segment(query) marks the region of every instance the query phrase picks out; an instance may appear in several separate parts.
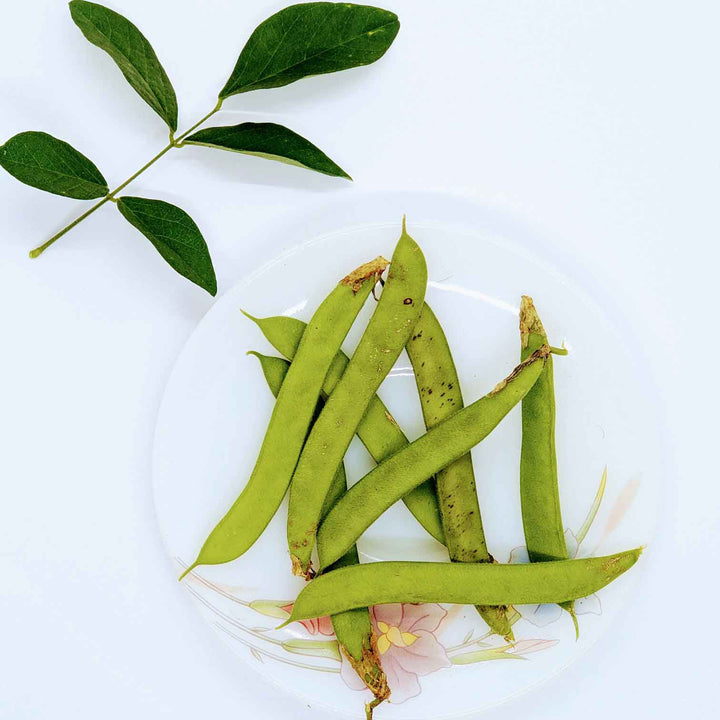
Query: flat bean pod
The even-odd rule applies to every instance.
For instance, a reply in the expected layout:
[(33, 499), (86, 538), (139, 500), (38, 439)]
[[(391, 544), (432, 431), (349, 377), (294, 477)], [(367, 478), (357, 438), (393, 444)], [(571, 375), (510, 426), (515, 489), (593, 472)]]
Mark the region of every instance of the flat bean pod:
[[(312, 575), (311, 556), (324, 502), (336, 470), (343, 458), (371, 399), (396, 360), (411, 334), (423, 304), (427, 280), (427, 268), (421, 249), (407, 233), (403, 221), (403, 230), (392, 257), (387, 281), (378, 304), (346, 369), (312, 428), (293, 475), (289, 497), (287, 535), (294, 573), (308, 577)], [(351, 543), (332, 562), (336, 560), (350, 548)], [(306, 332), (301, 343), (301, 349), (305, 342)], [(288, 378), (294, 369), (293, 362)]]
[(425, 434), (396, 453), (376, 467), (348, 491), (332, 508), (323, 522), (318, 533), (318, 550), (323, 568), (338, 559), (382, 513), (414, 487), (459, 458), (484, 439), (531, 388), (541, 373), (549, 353), (549, 347), (543, 346), (521, 364), (489, 394), (436, 425)]
[(540, 563), (519, 564), (406, 562), (400, 561), (368, 563), (339, 569), (320, 576), (303, 589), (296, 600), (290, 617), (286, 623), (328, 615), (358, 607), (394, 603), (439, 603), (493, 605), (560, 603), (594, 594), (624, 573), (636, 563), (643, 550), (639, 548), (608, 556)]
[[(557, 462), (555, 444), (555, 401), (553, 360), (550, 356), (537, 382), (522, 401), (522, 440), (520, 470), (520, 488), (523, 525), (528, 555), (531, 562), (565, 559), (569, 557), (566, 544), (559, 496)], [(519, 320), (521, 339), (521, 359), (525, 359), (540, 346), (548, 343), (547, 335), (531, 298), (522, 295)], [(573, 602), (561, 605), (572, 616), (577, 633), (578, 629)]]
[[(357, 429), (357, 435), (375, 461), (379, 463), (409, 443), (409, 441), (381, 399), (376, 395), (370, 400), (366, 411)], [(408, 509), (429, 534), (439, 542), (444, 543), (444, 535), (437, 497), (434, 478), (430, 478), (410, 492), (402, 499)], [(256, 323), (266, 338), (276, 350), (289, 359), (293, 359), (307, 325), (299, 319), (283, 316), (256, 318), (246, 313), (247, 317)], [(342, 376), (350, 360), (341, 350), (335, 358), (325, 379), (322, 391), (329, 396)]]
[(241, 494), (210, 534), (202, 547), (196, 560), (181, 577), (198, 565), (223, 563), (236, 559), (252, 546), (275, 514), (286, 492), (306, 438), (325, 376), (353, 322), (387, 263), (382, 257), (355, 269), (341, 281), (317, 309), (299, 346), (296, 358), (286, 376), (277, 400), (253, 471)]
[[(428, 430), (462, 409), (464, 405), (457, 372), (448, 341), (438, 319), (427, 303), (423, 308), (406, 349), (414, 371), (425, 424)], [(494, 562), (487, 548), (477, 493), (472, 458), (469, 451), (436, 474), (437, 492), (447, 547), (452, 562)], [(476, 606), (477, 611), (493, 632), (509, 640), (513, 637), (506, 607)]]
[[(365, 607), (352, 609), (332, 615), (331, 619), (339, 647), (360, 677), (377, 698), (383, 700), (390, 696), (386, 677), (381, 665), (375, 642), (375, 638), (370, 616), (369, 609)], [(286, 360), (252, 351), (248, 353), (256, 356), (260, 362), (263, 373), (273, 394), (276, 398), (291, 364)], [(323, 517), (334, 503), (346, 490), (346, 477), (343, 462), (337, 470), (323, 508)], [(350, 550), (328, 570), (332, 570), (360, 563), (356, 547), (352, 546)]]

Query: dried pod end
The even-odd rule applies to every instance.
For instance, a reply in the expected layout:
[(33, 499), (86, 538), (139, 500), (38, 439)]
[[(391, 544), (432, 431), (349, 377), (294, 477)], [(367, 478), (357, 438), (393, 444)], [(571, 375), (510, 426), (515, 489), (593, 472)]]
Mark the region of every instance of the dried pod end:
[(513, 380), (517, 377), (524, 368), (533, 363), (538, 361), (545, 362), (551, 353), (549, 345), (543, 345), (532, 353), (527, 359), (523, 361), (516, 367), (514, 369), (509, 376), (496, 385), (489, 394), (491, 396), (496, 394), (502, 390)]
[(309, 562), (305, 565), (300, 558), (293, 554), (291, 554), (292, 574), (298, 576), (303, 577), (308, 581), (313, 579), (316, 575), (311, 562)]
[(366, 280), (373, 278), (377, 281), (390, 263), (383, 256), (378, 256), (373, 260), (360, 266), (341, 280), (341, 284), (347, 285), (352, 289), (354, 293), (358, 292)]
[(387, 683), (387, 678), (381, 666), (380, 655), (377, 646), (375, 634), (372, 633), (369, 647), (363, 647), (362, 656), (359, 660), (353, 657), (341, 643), (339, 646), (341, 651), (358, 675), (376, 698), (370, 705), (369, 714), (371, 718), (373, 708), (390, 697), (390, 689)]
[(535, 334), (545, 337), (546, 335), (544, 328), (535, 307), (531, 297), (524, 295), (521, 298), (521, 303), (519, 315), (519, 322), (522, 348), (528, 348), (530, 335)]
[(512, 628), (507, 606), (475, 606), (478, 612), (486, 623), (492, 633), (504, 638), (508, 642), (514, 642), (514, 634)]

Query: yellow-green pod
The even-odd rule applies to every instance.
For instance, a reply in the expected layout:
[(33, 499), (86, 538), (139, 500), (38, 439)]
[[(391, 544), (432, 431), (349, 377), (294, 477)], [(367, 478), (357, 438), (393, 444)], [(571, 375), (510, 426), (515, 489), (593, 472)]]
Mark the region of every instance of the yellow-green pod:
[[(331, 619), (340, 650), (344, 655), (366, 685), (373, 693), (378, 700), (386, 700), (390, 693), (377, 649), (369, 608), (356, 608), (332, 615)], [(252, 351), (248, 354), (255, 355), (260, 362), (263, 373), (274, 396), (279, 394), (280, 388), (290, 366), (287, 360)], [(330, 490), (323, 506), (323, 518), (335, 502), (346, 490), (345, 464), (341, 464), (336, 473)], [(355, 545), (329, 569), (332, 570), (359, 563), (357, 550)]]
[[(569, 557), (566, 544), (559, 496), (557, 462), (555, 444), (555, 401), (553, 359), (550, 355), (537, 382), (522, 401), (522, 440), (520, 470), (520, 490), (523, 525), (528, 555), (531, 562), (542, 562), (550, 560), (563, 560)], [(548, 343), (548, 338), (531, 298), (522, 295), (519, 320), (521, 340), (521, 360), (529, 356), (539, 347)], [(578, 628), (573, 601), (561, 605), (572, 617), (577, 634)]]
[[(448, 342), (438, 318), (426, 303), (406, 348), (415, 376), (426, 428), (430, 429), (464, 407), (458, 376)], [(449, 555), (452, 562), (494, 562), (487, 548), (478, 498), (471, 454), (467, 453), (441, 470), (436, 475), (437, 493)], [(514, 638), (506, 607), (477, 606), (477, 610), (493, 632), (509, 640)]]
[[(366, 411), (357, 429), (357, 435), (375, 461), (380, 462), (407, 445), (409, 441), (382, 400), (376, 395), (370, 400)], [(444, 533), (438, 503), (434, 478), (430, 478), (407, 494), (403, 499), (404, 504), (425, 530), (439, 542), (444, 543)], [(256, 323), (266, 338), (275, 349), (291, 361), (294, 357), (306, 326), (304, 322), (295, 318), (284, 316), (275, 316), (264, 318), (256, 318), (244, 312), (249, 319)], [(350, 360), (342, 351), (335, 358), (325, 379), (322, 391), (329, 396), (342, 376)]]
[[(375, 310), (348, 365), (312, 428), (293, 475), (289, 496), (287, 538), (294, 574), (312, 577), (311, 556), (324, 502), (336, 470), (340, 464), (370, 402), (384, 378), (391, 369), (411, 334), (423, 304), (427, 280), (427, 267), (420, 246), (407, 234), (404, 221), (403, 230), (392, 256), (387, 281)], [(306, 343), (307, 330), (301, 342), (301, 348)], [(292, 363), (288, 380), (299, 357)], [(333, 562), (351, 547), (351, 542)]]
[(318, 550), (322, 568), (337, 560), (384, 511), (424, 480), (461, 457), (488, 435), (526, 394), (540, 375), (550, 351), (549, 347), (543, 345), (488, 394), (431, 428), (422, 436), (381, 463), (351, 488), (332, 508), (323, 522), (318, 533)]
[(295, 621), (323, 616), (371, 605), (397, 603), (444, 603), (494, 606), (524, 604), (561, 603), (588, 596), (600, 590), (628, 570), (637, 562), (642, 550), (638, 548), (609, 556), (538, 563), (518, 564), (409, 562), (396, 561), (369, 563), (339, 569), (320, 576), (303, 589), (296, 600), (290, 617), (284, 625)]
[(252, 546), (275, 514), (286, 492), (310, 427), (325, 376), (354, 320), (387, 264), (382, 257), (358, 268), (340, 281), (313, 315), (280, 391), (253, 471), (241, 494), (209, 535), (194, 562), (181, 577), (198, 565), (224, 563), (236, 559)]

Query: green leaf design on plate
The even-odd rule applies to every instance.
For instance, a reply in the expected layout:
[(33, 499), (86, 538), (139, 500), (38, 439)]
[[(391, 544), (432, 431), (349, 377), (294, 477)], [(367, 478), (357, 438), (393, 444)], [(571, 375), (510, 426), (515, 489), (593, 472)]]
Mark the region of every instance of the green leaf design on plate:
[(292, 639), (287, 641), (282, 642), (282, 648), (288, 652), (307, 656), (318, 657), (325, 657), (340, 662), (341, 658), (337, 640), (320, 641), (297, 639)]
[(576, 538), (578, 547), (582, 543), (590, 529), (595, 519), (605, 493), (607, 481), (608, 471), (606, 466), (603, 471), (600, 483), (591, 507), (583, 524), (577, 534)]
[(48, 192), (67, 197), (86, 200), (104, 197), (109, 191), (106, 181), (94, 163), (67, 143), (43, 132), (29, 131), (14, 136), (0, 147), (0, 164), (5, 170), (23, 183)]
[(279, 161), (307, 168), (328, 175), (350, 179), (348, 174), (312, 143), (293, 131), (281, 125), (273, 123), (258, 123), (249, 122), (231, 126), (213, 127), (201, 130), (186, 139), (184, 143), (223, 149)]
[(222, 99), (239, 93), (283, 86), (309, 76), (339, 71), (372, 63), (382, 57), (392, 43), (399, 30), (399, 21), (394, 13), (376, 7), (344, 3), (314, 2), (289, 6), (273, 15), (258, 26), (241, 52), (233, 72), (218, 96)]
[(291, 604), (291, 601), (259, 600), (250, 601), (249, 607), (255, 611), (264, 615), (275, 618), (285, 620), (289, 617), (289, 612), (283, 608)]
[(499, 660), (524, 660), (525, 658), (519, 655), (508, 652), (503, 648), (492, 648), (463, 654), (452, 657), (451, 662), (456, 665), (462, 665)]
[(216, 276), (206, 242), (196, 224), (188, 214), (178, 207), (164, 201), (127, 196), (120, 198), (117, 202), (118, 209), (129, 222), (148, 238), (164, 259), (179, 273), (204, 289), (214, 296), (217, 291)]
[(177, 129), (178, 106), (175, 92), (169, 79), (149, 42), (134, 24), (121, 15), (101, 5), (81, 0), (73, 0), (69, 4), (72, 19), (89, 41), (109, 54), (118, 66), (129, 83), (136, 91), (167, 124), (173, 132)]

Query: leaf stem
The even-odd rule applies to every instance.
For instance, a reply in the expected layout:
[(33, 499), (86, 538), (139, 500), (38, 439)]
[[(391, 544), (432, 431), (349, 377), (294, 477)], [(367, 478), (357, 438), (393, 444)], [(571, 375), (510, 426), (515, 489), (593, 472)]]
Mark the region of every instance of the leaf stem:
[(175, 139), (174, 138), (173, 144), (177, 147), (183, 147), (183, 140), (191, 133), (221, 109), (223, 103), (223, 99), (219, 99), (215, 107), (187, 130)]
[(182, 140), (221, 109), (223, 102), (221, 98), (214, 108), (182, 134), (176, 138), (171, 135), (169, 144), (165, 147), (128, 178), (94, 205), (54, 235), (44, 243), (29, 252), (29, 257), (34, 259), (38, 257), (59, 239), (105, 204), (111, 201), (116, 202), (116, 195), (147, 170), (169, 151), (175, 148), (183, 147)]
[(110, 200), (110, 195), (107, 195), (88, 210), (82, 214), (44, 243), (29, 252), (29, 257), (34, 259), (38, 257), (49, 247), (64, 235)]

